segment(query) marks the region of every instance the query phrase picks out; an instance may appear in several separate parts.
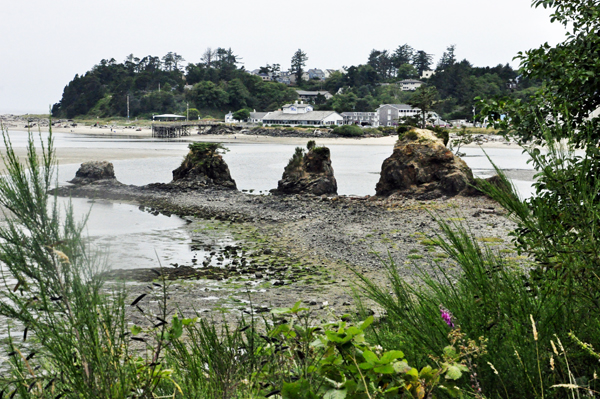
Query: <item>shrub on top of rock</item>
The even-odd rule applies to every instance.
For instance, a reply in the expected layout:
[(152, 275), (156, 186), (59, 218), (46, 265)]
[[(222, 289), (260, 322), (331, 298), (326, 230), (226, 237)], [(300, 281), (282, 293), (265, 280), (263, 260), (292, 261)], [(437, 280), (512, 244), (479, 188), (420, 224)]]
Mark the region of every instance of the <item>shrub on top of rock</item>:
[(312, 194), (317, 195), (337, 193), (337, 183), (335, 179), (331, 165), (330, 152), (329, 148), (316, 146), (315, 142), (311, 140), (307, 145), (308, 153), (302, 147), (296, 147), (295, 151), (284, 170), (282, 178), (278, 183), (278, 188), (272, 192), (283, 194)]
[(220, 154), (220, 152), (228, 151), (222, 144), (218, 143), (195, 142), (189, 145), (190, 152), (187, 154), (182, 163), (177, 169), (173, 170), (173, 180), (172, 184), (179, 184), (184, 183), (204, 186), (209, 185), (214, 185), (236, 189), (236, 182), (232, 179), (227, 165)]
[(358, 137), (362, 136), (364, 132), (363, 131), (359, 126), (353, 125), (340, 125), (342, 126), (338, 126), (333, 129), (333, 133), (344, 137)]

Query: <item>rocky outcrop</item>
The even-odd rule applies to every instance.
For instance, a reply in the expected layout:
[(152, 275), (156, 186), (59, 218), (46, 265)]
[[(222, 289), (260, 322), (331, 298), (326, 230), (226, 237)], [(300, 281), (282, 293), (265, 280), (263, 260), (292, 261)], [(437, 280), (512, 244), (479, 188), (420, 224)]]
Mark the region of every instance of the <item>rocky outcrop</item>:
[(173, 180), (169, 185), (185, 188), (216, 186), (233, 189), (236, 189), (236, 183), (232, 178), (228, 167), (222, 156), (217, 152), (224, 149), (219, 143), (198, 143), (189, 144), (190, 151), (186, 156), (182, 163), (177, 169), (173, 170)]
[(454, 196), (460, 194), (472, 194), (471, 186), (474, 182), (472, 171), (463, 160), (453, 154), (434, 133), (428, 130), (414, 129), (403, 134), (396, 144), (392, 155), (383, 162), (380, 179), (376, 186), (376, 195), (381, 196), (387, 196), (391, 194), (397, 194), (416, 199), (432, 199), (444, 196)]
[(100, 185), (120, 185), (121, 183), (117, 181), (114, 172), (114, 168), (112, 163), (105, 161), (93, 161), (82, 163), (76, 174), (75, 178), (68, 182), (79, 185), (87, 185), (91, 184)]
[(311, 194), (315, 195), (332, 194), (337, 194), (337, 184), (331, 164), (330, 151), (327, 147), (318, 147), (314, 146), (314, 142), (309, 142), (309, 151), (305, 153), (304, 149), (297, 147), (296, 152), (285, 169), (282, 178), (278, 183), (278, 188), (272, 192), (280, 194)]

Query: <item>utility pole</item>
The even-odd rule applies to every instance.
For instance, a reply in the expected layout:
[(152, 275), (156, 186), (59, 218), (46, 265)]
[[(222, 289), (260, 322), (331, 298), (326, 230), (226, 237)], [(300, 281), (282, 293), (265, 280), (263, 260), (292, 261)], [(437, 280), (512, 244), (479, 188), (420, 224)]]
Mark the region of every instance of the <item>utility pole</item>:
[(186, 103), (186, 122), (189, 121), (189, 103)]
[(129, 125), (130, 121), (130, 112), (129, 99), (129, 95), (127, 95), (127, 122)]

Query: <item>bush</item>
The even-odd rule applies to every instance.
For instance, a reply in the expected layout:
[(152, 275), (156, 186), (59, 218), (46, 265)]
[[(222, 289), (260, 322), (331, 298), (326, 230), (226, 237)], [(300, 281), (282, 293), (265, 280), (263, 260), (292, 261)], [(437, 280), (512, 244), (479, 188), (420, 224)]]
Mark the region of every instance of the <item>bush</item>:
[(449, 141), (449, 133), (448, 129), (439, 126), (435, 126), (430, 129), (435, 133), (435, 136), (441, 139), (446, 147)]
[[(548, 140), (549, 152), (544, 154), (538, 149), (527, 150), (537, 171), (536, 196), (526, 201), (520, 200), (509, 180), (497, 169), (499, 183), (478, 182), (483, 191), (507, 210), (518, 226), (512, 233), (518, 252), (531, 257), (518, 266), (485, 244), (488, 240), (479, 240), (456, 222), (449, 223), (438, 217), (441, 232), (435, 241), (458, 267), (457, 272), (450, 272), (446, 266), (433, 265), (433, 273), (422, 272), (417, 281), (405, 282), (394, 264), (388, 264), (387, 269), (392, 291), (370, 281), (357, 272), (366, 296), (384, 308), (387, 316), (378, 333), (384, 348), (396, 347), (401, 342), (411, 364), (421, 364), (448, 344), (439, 305), (444, 305), (454, 325), (460, 325), (461, 332), (474, 339), (481, 336), (487, 338), (489, 351), (485, 361), (493, 366), (478, 364), (477, 377), (486, 396), (496, 393), (504, 397), (535, 398), (548, 396), (567, 397), (552, 389), (553, 384), (566, 383), (597, 389), (598, 384), (590, 378), (596, 372), (598, 356), (581, 342), (598, 345), (600, 338), (598, 295), (600, 291), (600, 266), (596, 232), (600, 223), (600, 181), (594, 177), (600, 167), (600, 150), (594, 145), (587, 147), (583, 155), (576, 155), (572, 146), (568, 151), (560, 150), (559, 143)], [(561, 341), (561, 361), (554, 348)]]
[[(164, 373), (161, 363), (136, 356), (130, 352), (130, 334), (125, 315), (125, 292), (117, 287), (109, 299), (104, 289), (103, 265), (91, 254), (85, 252), (88, 247), (83, 238), (84, 224), (76, 221), (71, 206), (66, 208), (64, 219), (59, 216), (58, 201), (51, 202), (48, 192), (53, 188), (56, 167), (51, 128), (46, 145), (42, 141), (40, 157), (30, 133), (25, 166), (20, 163), (4, 130), (6, 174), (0, 178), (0, 205), (12, 212), (0, 228), (0, 259), (3, 269), (3, 286), (0, 290), (0, 316), (5, 317), (12, 327), (6, 340), (2, 340), (3, 352), (8, 355), (1, 365), (6, 368), (0, 381), (0, 396), (26, 398), (41, 397), (126, 398), (134, 392), (141, 397), (154, 397), (153, 392), (168, 376)], [(164, 324), (151, 339), (157, 344), (150, 349), (159, 360), (166, 344), (162, 337), (168, 327)], [(14, 334), (14, 329), (23, 329), (17, 338)]]
[(338, 126), (333, 129), (333, 133), (339, 135), (343, 137), (359, 137), (363, 135), (364, 134), (363, 130), (359, 127), (355, 125), (341, 125), (343, 126)]
[(199, 119), (200, 115), (200, 112), (195, 108), (189, 108), (188, 112), (187, 110), (189, 120), (195, 120)]
[(307, 144), (307, 148), (309, 151), (316, 147), (316, 142), (313, 140), (309, 140)]

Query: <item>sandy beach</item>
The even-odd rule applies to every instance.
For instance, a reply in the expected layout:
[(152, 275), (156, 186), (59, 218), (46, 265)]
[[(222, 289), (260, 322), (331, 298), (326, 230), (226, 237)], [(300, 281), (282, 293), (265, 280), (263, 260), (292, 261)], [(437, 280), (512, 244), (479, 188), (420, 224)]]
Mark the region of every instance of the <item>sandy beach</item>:
[[(304, 146), (309, 139), (301, 137), (276, 137), (260, 135), (242, 134), (198, 134), (194, 131), (188, 136), (184, 136), (179, 140), (190, 141), (201, 141), (231, 143), (280, 144)], [(60, 128), (54, 127), (52, 132), (91, 135), (98, 137), (115, 138), (152, 138), (152, 132), (151, 127), (140, 127), (141, 131), (120, 126), (112, 128), (85, 126), (76, 126), (78, 127)], [(318, 145), (384, 145), (394, 146), (398, 136), (354, 138), (314, 138)], [(499, 135), (485, 137), (487, 141), (480, 143), (473, 143), (461, 146), (465, 148), (516, 148), (517, 144), (508, 142)], [(75, 154), (60, 154), (63, 163), (81, 162)], [(124, 154), (111, 150), (103, 159), (110, 160), (123, 159)], [(132, 152), (130, 159), (157, 156), (171, 156), (174, 154), (150, 154), (146, 155)], [(25, 125), (10, 126), (10, 130), (29, 131)], [(90, 160), (97, 160), (96, 155), (92, 151)], [(33, 132), (37, 131), (34, 127)]]

